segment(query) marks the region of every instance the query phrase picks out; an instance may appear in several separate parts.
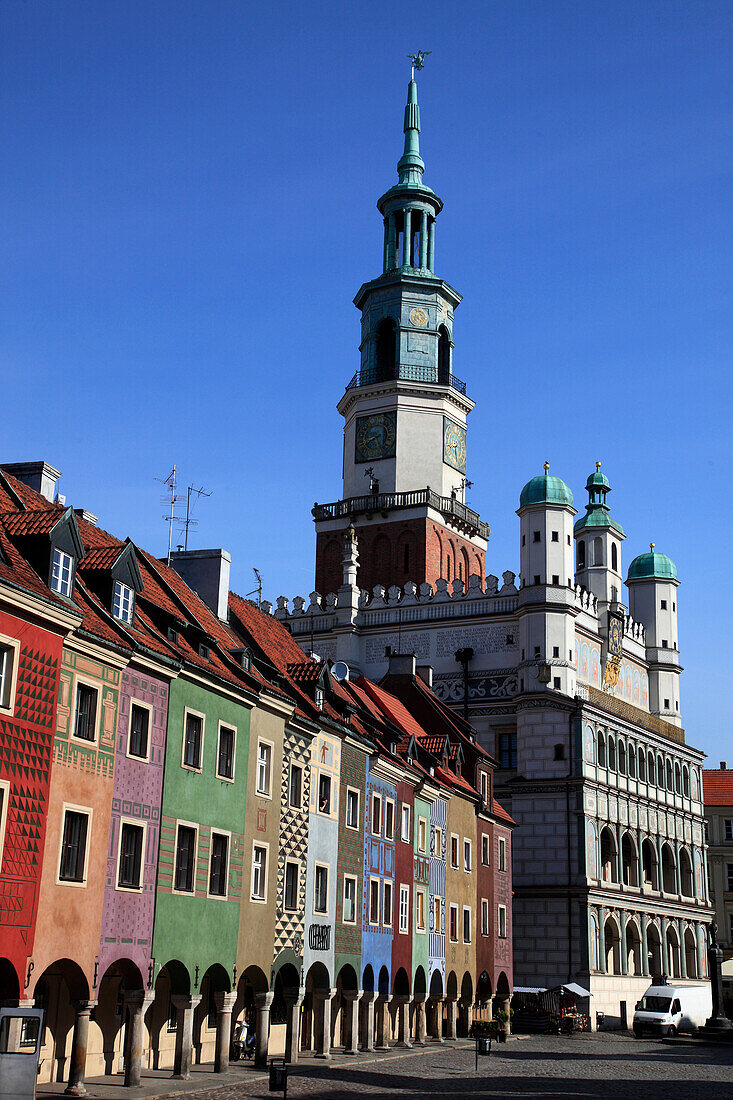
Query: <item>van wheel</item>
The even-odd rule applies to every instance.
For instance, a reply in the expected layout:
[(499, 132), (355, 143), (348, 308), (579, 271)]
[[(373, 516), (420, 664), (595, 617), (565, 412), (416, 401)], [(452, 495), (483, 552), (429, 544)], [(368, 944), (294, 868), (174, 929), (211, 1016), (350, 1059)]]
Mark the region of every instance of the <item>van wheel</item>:
[(633, 1027), (633, 1031), (634, 1035), (637, 1039), (641, 1039), (643, 1036), (643, 1029), (637, 1025)]
[(677, 1034), (677, 1030), (676, 1026), (672, 1025), (668, 1027), (668, 1028), (666, 1033), (667, 1037), (675, 1037)]

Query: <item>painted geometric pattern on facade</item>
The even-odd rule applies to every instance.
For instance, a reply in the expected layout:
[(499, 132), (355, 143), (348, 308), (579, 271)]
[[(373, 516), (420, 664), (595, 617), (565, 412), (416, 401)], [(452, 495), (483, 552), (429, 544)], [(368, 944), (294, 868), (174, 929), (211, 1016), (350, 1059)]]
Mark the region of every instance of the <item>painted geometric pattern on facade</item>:
[(15, 712), (17, 719), (47, 728), (52, 728), (55, 710), (58, 675), (58, 662), (35, 648), (22, 648), (20, 654)]
[[(83, 656), (64, 650), (59, 685), (59, 700), (57, 710), (54, 749), (54, 763), (62, 766), (107, 779), (112, 778), (114, 771), (114, 754), (120, 675), (119, 671)], [(97, 741), (88, 745), (70, 740), (75, 716), (77, 678), (97, 689), (98, 695), (97, 701), (98, 713), (96, 720), (98, 732)]]
[[(308, 808), (310, 800), (310, 744), (306, 739), (286, 728), (284, 739), (284, 746), (281, 791), (280, 833), (277, 874), (277, 907), (275, 933), (275, 957), (289, 947), (297, 955), (302, 955), (304, 931), (304, 918), (306, 899), (306, 871), (308, 836)], [(286, 912), (284, 908), (285, 870), (286, 858), (300, 862), (297, 912)], [(302, 768), (301, 810), (290, 807), (290, 764), (296, 764)]]
[[(344, 743), (342, 754), (340, 805), (339, 809), (340, 833), (336, 888), (337, 892), (335, 949), (340, 953), (360, 955), (362, 946), (361, 923), (356, 920), (356, 914), (362, 913), (363, 869), (364, 841), (363, 837), (364, 803), (366, 780), (366, 769), (365, 754)], [(355, 924), (343, 924), (343, 883), (345, 874), (356, 876), (356, 891)], [(347, 786), (359, 792), (359, 825), (357, 829), (345, 827)]]
[[(175, 844), (177, 820), (163, 815), (161, 823), (161, 833), (157, 890), (162, 894), (173, 894), (173, 879), (175, 855)], [(211, 833), (219, 830), (200, 824), (198, 831), (195, 873), (194, 877), (195, 889), (189, 896), (200, 898), (208, 897)], [(244, 835), (231, 832), (230, 838), (227, 895), (228, 900), (232, 901), (241, 899), (244, 853)]]

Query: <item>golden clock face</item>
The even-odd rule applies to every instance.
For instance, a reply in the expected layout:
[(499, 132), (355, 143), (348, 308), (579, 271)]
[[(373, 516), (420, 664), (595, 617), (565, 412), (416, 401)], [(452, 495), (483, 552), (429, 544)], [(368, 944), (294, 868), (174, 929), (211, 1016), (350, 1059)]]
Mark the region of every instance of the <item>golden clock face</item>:
[(424, 327), (428, 321), (428, 315), (422, 308), (416, 307), (410, 312), (410, 320), (412, 324), (418, 327)]
[(394, 457), (396, 444), (396, 412), (391, 412), (372, 414), (368, 416), (357, 418), (356, 424), (355, 447), (355, 463), (361, 463)]
[(610, 656), (620, 657), (622, 653), (623, 630), (622, 623), (617, 617), (611, 617), (609, 624), (609, 628), (608, 651)]
[(458, 471), (465, 474), (466, 470), (466, 428), (457, 424), (448, 418), (444, 416), (444, 446), (443, 461)]

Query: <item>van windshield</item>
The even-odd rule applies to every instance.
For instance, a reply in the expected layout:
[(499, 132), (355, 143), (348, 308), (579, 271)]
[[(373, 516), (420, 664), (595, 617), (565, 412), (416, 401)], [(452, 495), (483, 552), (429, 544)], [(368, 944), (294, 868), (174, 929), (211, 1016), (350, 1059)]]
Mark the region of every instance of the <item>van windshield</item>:
[(671, 997), (658, 996), (654, 995), (647, 995), (642, 998), (641, 1008), (645, 1011), (661, 1013), (668, 1013), (671, 1003)]

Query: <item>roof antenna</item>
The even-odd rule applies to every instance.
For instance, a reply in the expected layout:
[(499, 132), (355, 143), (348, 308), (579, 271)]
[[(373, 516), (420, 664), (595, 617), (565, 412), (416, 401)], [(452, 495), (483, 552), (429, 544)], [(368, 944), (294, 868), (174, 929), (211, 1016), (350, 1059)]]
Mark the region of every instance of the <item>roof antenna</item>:
[(175, 496), (176, 480), (176, 465), (174, 464), (171, 471), (166, 479), (154, 479), (170, 488), (170, 495), (166, 494), (161, 500), (161, 503), (168, 505), (169, 509), (168, 514), (162, 517), (169, 525), (167, 564), (170, 568), (171, 561), (173, 524), (176, 519), (175, 512), (175, 505), (181, 499)]
[(184, 550), (188, 550), (188, 535), (190, 527), (194, 527), (198, 525), (198, 520), (192, 518), (191, 514), (192, 510), (191, 499), (193, 493), (197, 498), (201, 496), (208, 497), (212, 496), (212, 491), (207, 491), (202, 487), (197, 488), (191, 485), (187, 486), (187, 494), (186, 515), (185, 520), (181, 519), (176, 521), (179, 524), (180, 530), (184, 532)]
[(262, 581), (260, 573), (257, 568), (253, 567), (253, 571), (258, 582), (257, 587), (246, 594), (244, 598), (248, 598), (256, 593), (258, 597), (257, 605), (259, 610), (261, 609), (262, 595)]

